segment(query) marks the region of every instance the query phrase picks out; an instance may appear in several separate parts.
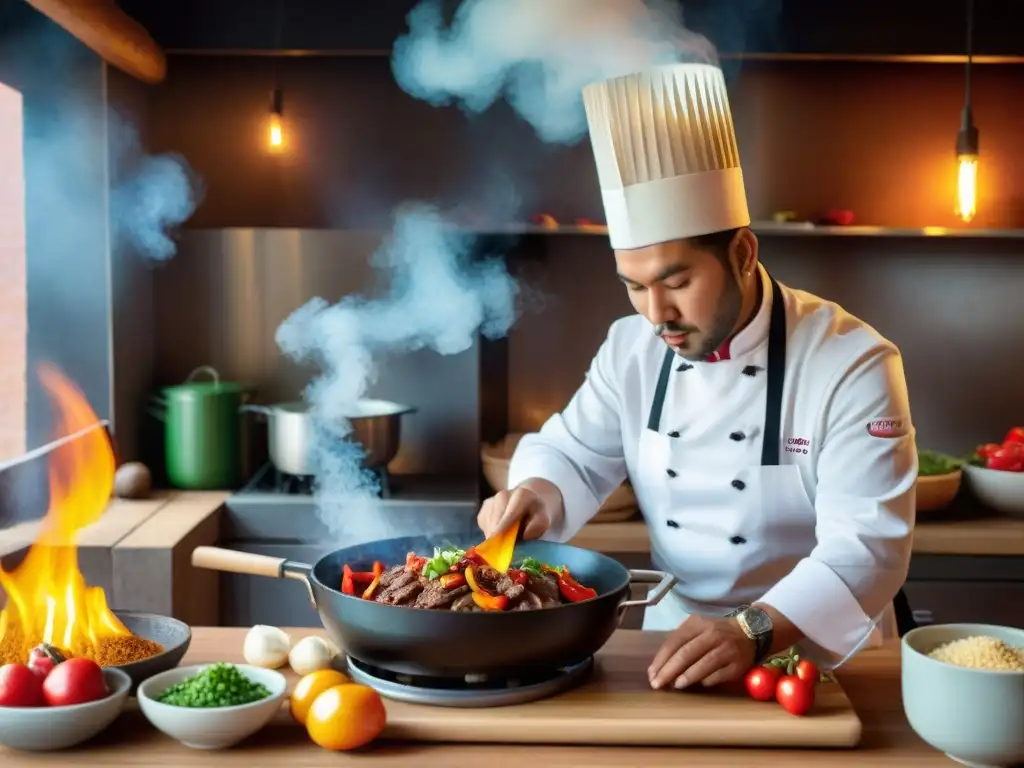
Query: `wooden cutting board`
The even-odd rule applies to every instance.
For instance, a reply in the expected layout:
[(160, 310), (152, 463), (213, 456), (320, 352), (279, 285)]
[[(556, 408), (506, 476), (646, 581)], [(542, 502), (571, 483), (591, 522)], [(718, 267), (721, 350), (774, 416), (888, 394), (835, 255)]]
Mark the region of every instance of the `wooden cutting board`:
[[(476, 709), (435, 707), (385, 700), (389, 720), (385, 737), (401, 740), (436, 742), (486, 742), (552, 744), (851, 748), (859, 743), (862, 724), (838, 682), (820, 685), (814, 710), (803, 718), (790, 715), (777, 704), (753, 701), (739, 688), (676, 692), (653, 691), (647, 683), (646, 668), (666, 634), (620, 629), (597, 655), (592, 676), (582, 686), (552, 698), (522, 705)], [(227, 628), (201, 629), (194, 632), (193, 642), (182, 665), (225, 660), (242, 663), (241, 649), (246, 629)], [(286, 629), (295, 641), (308, 634), (326, 635), (322, 630)], [(298, 678), (286, 666), (290, 691)], [(288, 722), (284, 711), (277, 722)]]

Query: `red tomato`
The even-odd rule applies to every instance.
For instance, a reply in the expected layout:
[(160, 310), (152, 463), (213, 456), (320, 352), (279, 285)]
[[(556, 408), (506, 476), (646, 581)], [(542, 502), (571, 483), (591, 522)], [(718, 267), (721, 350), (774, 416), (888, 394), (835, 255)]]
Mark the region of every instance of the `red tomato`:
[(761, 701), (771, 701), (775, 699), (777, 682), (782, 675), (781, 667), (762, 665), (751, 668), (745, 676), (744, 681), (747, 692), (754, 699)]
[(72, 658), (56, 666), (43, 682), (43, 693), (46, 703), (50, 706), (65, 706), (84, 703), (104, 698), (109, 692), (101, 667), (92, 660), (85, 658)]
[(45, 644), (38, 646), (31, 651), (27, 665), (30, 669), (45, 679), (48, 675), (57, 664), (61, 663), (65, 660), (61, 653), (54, 648)]
[(1024, 444), (1024, 426), (1015, 426), (1009, 430), (1004, 439), (1004, 444), (1009, 443)]
[(814, 662), (807, 659), (801, 659), (795, 666), (794, 672), (795, 676), (808, 683), (816, 685), (820, 682), (821, 676), (820, 670)]
[(776, 691), (776, 699), (789, 713), (799, 716), (806, 714), (813, 706), (815, 698), (815, 686), (795, 675), (786, 675), (779, 680)]
[(0, 667), (0, 706), (9, 707), (40, 707), (44, 705), (43, 686), (43, 678), (25, 665), (19, 664), (7, 664)]
[(1003, 445), (996, 443), (988, 443), (978, 446), (976, 452), (979, 457), (987, 460), (992, 453), (1000, 449)]
[(1018, 472), (1022, 471), (1022, 444), (1018, 443), (1008, 443), (990, 454), (986, 461), (986, 467), (995, 470)]

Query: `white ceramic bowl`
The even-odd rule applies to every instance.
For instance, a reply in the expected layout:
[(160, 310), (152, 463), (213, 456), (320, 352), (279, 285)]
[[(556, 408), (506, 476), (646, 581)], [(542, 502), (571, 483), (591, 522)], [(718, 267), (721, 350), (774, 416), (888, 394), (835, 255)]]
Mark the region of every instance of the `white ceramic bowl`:
[(269, 696), (261, 700), (243, 705), (215, 708), (188, 708), (161, 703), (157, 699), (165, 690), (197, 674), (211, 664), (175, 668), (148, 678), (139, 685), (136, 695), (142, 712), (152, 725), (165, 734), (192, 748), (201, 749), (217, 749), (230, 747), (261, 730), (280, 710), (287, 686), (285, 677), (277, 671), (241, 664), (235, 665), (241, 673), (251, 681), (263, 684), (270, 692)]
[(990, 767), (1012, 766), (1024, 761), (1024, 672), (983, 670), (959, 667), (929, 658), (927, 654), (944, 643), (972, 636), (993, 636), (1012, 646), (1024, 646), (1024, 630), (990, 625), (953, 624), (923, 626), (908, 632), (901, 641), (901, 675), (903, 707), (911, 727), (926, 742), (955, 760), (968, 765)]
[(1008, 515), (1024, 517), (1024, 472), (1012, 472), (995, 470), (969, 465), (964, 465), (970, 491), (983, 503), (992, 509)]
[(0, 707), (0, 743), (12, 749), (24, 751), (52, 751), (70, 748), (87, 741), (106, 729), (119, 715), (123, 709), (133, 681), (126, 673), (114, 668), (105, 668), (103, 672), (110, 694), (102, 699), (82, 704), (58, 707), (46, 707), (22, 708)]
[(918, 512), (928, 512), (941, 510), (947, 507), (953, 500), (960, 489), (962, 478), (962, 471), (958, 469), (947, 474), (918, 476), (916, 483), (916, 508)]

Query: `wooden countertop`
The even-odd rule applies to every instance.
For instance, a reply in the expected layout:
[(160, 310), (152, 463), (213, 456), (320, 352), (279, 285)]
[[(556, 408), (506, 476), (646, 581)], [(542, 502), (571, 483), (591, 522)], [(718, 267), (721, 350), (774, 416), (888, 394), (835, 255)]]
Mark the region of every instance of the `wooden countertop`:
[[(571, 766), (711, 766), (744, 765), (773, 766), (868, 765), (949, 766), (949, 760), (919, 739), (909, 728), (901, 706), (898, 643), (893, 642), (880, 649), (864, 651), (841, 669), (838, 675), (863, 724), (861, 744), (856, 749), (820, 750), (758, 750), (754, 758), (750, 750), (567, 746), (421, 743), (380, 741), (352, 755), (331, 753), (314, 745), (284, 710), (267, 728), (234, 749), (219, 751), (190, 750), (153, 729), (137, 710), (134, 700), (114, 725), (87, 746), (53, 754), (21, 754), (0, 749), (5, 766), (93, 764), (97, 765), (206, 766), (241, 766), (280, 764), (308, 766), (330, 766), (371, 762), (376, 766), (443, 765), (522, 765), (528, 763), (554, 767)], [(217, 658), (229, 659), (239, 655), (245, 628), (195, 628), (185, 664)], [(640, 632), (621, 630), (615, 639), (617, 646), (643, 645)], [(290, 629), (294, 638), (313, 633), (311, 629)], [(458, 711), (452, 711), (453, 721), (457, 721)]]

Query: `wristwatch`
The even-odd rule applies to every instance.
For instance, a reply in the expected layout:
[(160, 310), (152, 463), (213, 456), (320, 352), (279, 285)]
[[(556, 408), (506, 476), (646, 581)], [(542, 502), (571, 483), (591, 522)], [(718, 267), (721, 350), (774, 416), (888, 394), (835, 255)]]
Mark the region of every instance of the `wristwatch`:
[(755, 642), (755, 664), (762, 662), (768, 655), (772, 646), (773, 628), (770, 616), (762, 609), (748, 605), (739, 607), (727, 615), (728, 618), (734, 618), (748, 638)]

